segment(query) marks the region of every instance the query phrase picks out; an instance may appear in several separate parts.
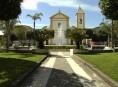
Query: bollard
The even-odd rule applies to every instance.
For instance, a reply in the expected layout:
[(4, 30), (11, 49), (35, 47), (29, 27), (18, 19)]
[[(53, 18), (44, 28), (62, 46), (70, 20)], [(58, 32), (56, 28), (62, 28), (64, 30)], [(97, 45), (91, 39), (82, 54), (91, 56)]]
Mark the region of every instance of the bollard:
[(73, 49), (70, 49), (70, 56), (73, 56)]

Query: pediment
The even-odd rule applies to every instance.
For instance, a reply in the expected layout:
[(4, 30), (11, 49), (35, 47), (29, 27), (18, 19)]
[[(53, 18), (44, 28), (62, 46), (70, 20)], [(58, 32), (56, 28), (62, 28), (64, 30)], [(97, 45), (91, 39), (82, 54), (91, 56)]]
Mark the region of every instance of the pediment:
[(52, 19), (69, 19), (69, 17), (64, 14), (60, 12), (58, 12), (58, 13), (50, 17)]

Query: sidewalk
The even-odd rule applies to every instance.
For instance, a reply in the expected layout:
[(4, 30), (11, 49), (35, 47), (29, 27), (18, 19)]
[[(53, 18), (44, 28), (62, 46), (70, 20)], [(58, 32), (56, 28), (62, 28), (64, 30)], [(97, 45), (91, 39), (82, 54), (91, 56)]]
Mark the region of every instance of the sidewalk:
[(74, 58), (72, 58), (70, 57), (68, 52), (51, 52), (52, 56), (48, 57), (46, 61), (31, 75), (27, 78), (25, 80), (21, 85), (20, 87), (111, 87), (106, 83), (94, 73), (89, 69), (82, 64), (81, 62)]

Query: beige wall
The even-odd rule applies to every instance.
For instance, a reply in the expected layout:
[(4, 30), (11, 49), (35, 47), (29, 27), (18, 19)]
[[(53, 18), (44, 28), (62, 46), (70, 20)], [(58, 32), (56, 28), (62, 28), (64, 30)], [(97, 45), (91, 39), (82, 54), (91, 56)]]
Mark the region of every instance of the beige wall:
[[(81, 29), (85, 28), (85, 14), (83, 13), (77, 13), (76, 16), (76, 26), (77, 28), (81, 28)], [(81, 18), (82, 20), (82, 24), (79, 23), (79, 19)]]
[(67, 23), (69, 22), (65, 19), (64, 20), (62, 19), (63, 20), (58, 19), (56, 20), (54, 19), (52, 20), (53, 24), (52, 23), (53, 28), (51, 29), (56, 30), (58, 30), (58, 24), (61, 23), (62, 25), (62, 30), (66, 30), (68, 27)]
[(50, 29), (55, 30), (55, 35), (54, 39), (50, 40), (50, 44), (55, 45), (59, 44), (58, 43), (59, 34), (57, 33), (59, 32), (58, 29), (59, 31), (58, 25), (60, 22), (62, 26), (61, 30), (62, 28), (62, 38), (61, 36), (62, 40), (62, 44), (65, 45), (66, 45), (70, 44), (68, 39), (65, 38), (65, 32), (67, 28), (68, 30), (69, 26), (69, 18), (63, 15), (59, 14), (55, 15), (55, 16), (51, 18)]

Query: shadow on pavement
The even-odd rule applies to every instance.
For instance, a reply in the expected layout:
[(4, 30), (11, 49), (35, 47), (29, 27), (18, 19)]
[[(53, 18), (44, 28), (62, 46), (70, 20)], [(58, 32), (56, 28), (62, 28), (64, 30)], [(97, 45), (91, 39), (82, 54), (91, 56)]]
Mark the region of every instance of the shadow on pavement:
[(48, 82), (46, 86), (47, 87), (83, 87), (83, 86), (80, 81), (78, 76), (76, 74), (72, 73), (68, 73), (63, 70), (52, 69), (52, 73), (51, 74)]
[[(55, 69), (53, 68), (51, 72), (50, 76), (48, 80), (49, 81), (44, 83), (48, 83), (46, 85), (46, 87), (83, 87), (85, 86), (86, 87), (96, 87), (94, 81), (91, 81), (84, 77), (79, 76), (74, 73), (68, 73), (63, 70)], [(34, 84), (35, 82), (36, 86), (35, 87), (44, 87), (42, 86), (38, 86), (44, 84), (39, 82), (41, 81), (39, 80), (38, 79), (41, 77), (38, 77), (39, 74), (41, 70), (50, 69), (48, 70), (52, 69), (50, 68), (41, 67), (38, 73), (36, 70), (34, 73), (24, 80), (20, 87), (33, 87), (32, 84)], [(34, 76), (33, 78), (33, 74), (38, 75), (36, 77)], [(45, 77), (42, 78), (48, 78), (46, 76), (42, 75), (43, 76)], [(83, 83), (84, 83), (84, 85), (84, 86), (83, 85), (83, 84), (81, 84)], [(82, 80), (80, 81), (80, 78)], [(81, 82), (82, 81), (83, 82), (81, 83)], [(36, 80), (37, 78), (37, 81)]]

